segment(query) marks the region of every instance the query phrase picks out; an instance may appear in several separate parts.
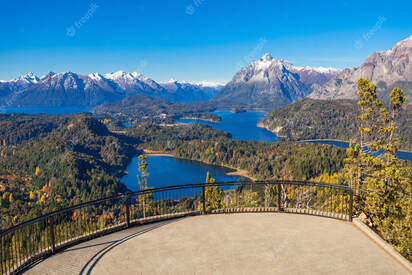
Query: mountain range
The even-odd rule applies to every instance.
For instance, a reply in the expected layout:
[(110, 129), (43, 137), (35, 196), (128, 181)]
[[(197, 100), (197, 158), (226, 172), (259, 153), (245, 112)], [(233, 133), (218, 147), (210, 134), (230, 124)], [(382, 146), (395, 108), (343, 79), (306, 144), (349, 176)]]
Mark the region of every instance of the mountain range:
[(206, 101), (210, 99), (214, 102), (219, 102), (219, 106), (225, 106), (225, 102), (231, 106), (242, 106), (265, 107), (271, 108), (285, 105), (303, 98), (311, 92), (313, 85), (322, 85), (337, 74), (339, 70), (328, 68), (295, 67), (286, 60), (272, 58), (269, 54), (265, 54), (261, 59), (253, 62), (238, 72), (228, 84), (224, 85), (206, 82), (193, 83), (171, 79), (167, 82), (157, 82), (136, 72), (130, 73), (123, 71), (105, 74), (95, 73), (83, 75), (72, 72), (55, 73), (51, 72), (39, 78), (31, 73), (9, 81), (0, 81), (0, 106), (92, 106), (119, 101), (129, 96), (137, 94), (143, 94), (155, 98), (175, 102)]
[(396, 86), (403, 88), (410, 102), (412, 97), (412, 36), (395, 44), (391, 50), (373, 52), (359, 68), (352, 67), (341, 70), (326, 68), (298, 67), (285, 60), (273, 58), (269, 53), (239, 70), (226, 85), (222, 85), (211, 83), (191, 83), (172, 79), (167, 82), (157, 82), (136, 72), (130, 73), (123, 71), (105, 74), (96, 73), (85, 75), (68, 72), (55, 74), (51, 72), (40, 78), (30, 73), (10, 81), (0, 81), (0, 106), (92, 106), (119, 101), (129, 96), (140, 94), (167, 101), (178, 102), (209, 101), (220, 108), (233, 107), (276, 109), (307, 97), (315, 99), (356, 99), (357, 81), (360, 77), (367, 78), (377, 85), (379, 95), (384, 99), (388, 97), (390, 90)]
[(251, 107), (259, 107), (276, 109), (307, 97), (315, 99), (357, 99), (357, 82), (359, 78), (367, 78), (377, 85), (378, 94), (384, 101), (388, 101), (390, 91), (395, 87), (403, 88), (409, 102), (412, 102), (412, 61), (412, 35), (410, 37), (395, 44), (391, 49), (384, 51), (377, 51), (371, 54), (362, 65), (356, 68), (352, 67), (341, 70), (326, 68), (297, 67), (282, 59), (276, 59), (267, 54), (240, 70), (232, 79), (212, 100)]
[(55, 73), (51, 72), (40, 78), (30, 73), (10, 81), (0, 81), (0, 105), (5, 106), (91, 106), (118, 101), (126, 97), (137, 94), (142, 94), (172, 102), (208, 100), (224, 86), (212, 83), (197, 83), (181, 82), (174, 80), (164, 83), (158, 83), (151, 79), (135, 72), (131, 73), (123, 71), (118, 72), (105, 74), (94, 73), (87, 75), (83, 75), (72, 72)]
[(389, 96), (390, 91), (396, 86), (404, 89), (407, 96), (411, 102), (412, 92), (412, 35), (410, 37), (395, 44), (391, 49), (384, 51), (377, 51), (371, 54), (359, 68), (350, 67), (342, 71), (323, 85), (316, 86), (309, 97), (315, 99), (355, 99), (357, 90), (357, 80), (360, 78), (367, 78), (377, 85), (377, 90), (380, 96), (385, 99)]

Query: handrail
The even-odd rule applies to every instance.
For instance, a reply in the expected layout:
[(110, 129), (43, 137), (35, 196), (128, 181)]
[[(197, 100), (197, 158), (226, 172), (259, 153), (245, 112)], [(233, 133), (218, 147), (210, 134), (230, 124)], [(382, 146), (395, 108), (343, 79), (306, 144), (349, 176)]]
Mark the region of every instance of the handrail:
[[(352, 221), (352, 191), (348, 186), (305, 181), (270, 180), (268, 181), (233, 181), (209, 183), (199, 183), (161, 187), (119, 194), (78, 204), (62, 209), (57, 210), (19, 224), (0, 232), (0, 274), (13, 274), (31, 265), (34, 261), (49, 256), (58, 250), (82, 241), (115, 231), (124, 229), (132, 225), (189, 215), (232, 212), (268, 212), (288, 212), (324, 216)], [(237, 188), (242, 186), (251, 186), (248, 188)], [(218, 188), (211, 193), (213, 188)]]
[(99, 203), (108, 200), (120, 198), (128, 195), (132, 195), (145, 194), (154, 192), (163, 191), (182, 189), (193, 187), (202, 187), (206, 184), (209, 186), (229, 186), (247, 184), (259, 185), (270, 184), (276, 185), (277, 184), (291, 184), (311, 186), (316, 186), (327, 187), (345, 190), (349, 190), (349, 186), (345, 185), (331, 184), (319, 182), (303, 181), (275, 180), (277, 181), (270, 180), (264, 181), (249, 181), (232, 181), (209, 183), (198, 183), (181, 185), (177, 185), (154, 188), (151, 188), (147, 190), (142, 190), (124, 193), (111, 196), (82, 203), (72, 206), (57, 210), (33, 219), (29, 220), (0, 232), (0, 237), (5, 234), (21, 227), (46, 218), (65, 212), (69, 210), (74, 210), (82, 207)]

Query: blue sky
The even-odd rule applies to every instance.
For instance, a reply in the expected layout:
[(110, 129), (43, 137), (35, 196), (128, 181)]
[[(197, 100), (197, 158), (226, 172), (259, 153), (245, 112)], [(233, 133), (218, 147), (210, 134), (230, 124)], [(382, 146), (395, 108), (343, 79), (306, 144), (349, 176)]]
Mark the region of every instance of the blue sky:
[(137, 71), (158, 81), (165, 81), (172, 77), (182, 80), (227, 82), (239, 68), (268, 52), (275, 57), (287, 59), (296, 65), (329, 66), (340, 68), (360, 65), (372, 51), (389, 49), (397, 42), (412, 35), (412, 25), (410, 21), (411, 1), (354, 1), (281, 1), (177, 0), (173, 1), (143, 0), (130, 1), (78, 0), (31, 0), (0, 0), (0, 79), (11, 79), (28, 72), (42, 75), (48, 72), (72, 71), (87, 74), (91, 72), (105, 73), (120, 70)]

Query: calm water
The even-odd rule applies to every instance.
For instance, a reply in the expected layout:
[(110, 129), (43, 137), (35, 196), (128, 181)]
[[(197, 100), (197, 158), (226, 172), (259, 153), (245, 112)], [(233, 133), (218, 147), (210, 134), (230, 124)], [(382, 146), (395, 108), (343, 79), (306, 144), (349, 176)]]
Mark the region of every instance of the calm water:
[(397, 152), (396, 156), (400, 159), (411, 161), (412, 161), (412, 153), (406, 152), (399, 151), (401, 152)]
[(217, 111), (213, 113), (222, 118), (221, 122), (211, 122), (196, 120), (190, 120), (184, 119), (178, 120), (178, 122), (185, 123), (200, 123), (212, 126), (213, 128), (226, 131), (231, 133), (233, 139), (238, 140), (252, 140), (266, 142), (278, 141), (277, 136), (271, 132), (256, 126), (257, 122), (263, 118), (264, 118), (265, 114), (264, 112), (257, 112), (255, 111), (239, 113), (234, 113), (224, 110), (226, 111)]
[[(265, 113), (263, 112), (253, 112), (233, 113), (229, 111), (218, 111), (213, 112), (223, 118), (221, 122), (211, 122), (196, 120), (178, 120), (178, 122), (185, 123), (200, 123), (212, 126), (213, 128), (229, 132), (233, 135), (233, 139), (242, 140), (251, 140), (268, 142), (279, 141), (276, 135), (264, 129), (257, 127), (256, 124), (264, 117)], [(321, 140), (317, 141), (311, 141), (312, 143), (323, 144), (327, 144), (343, 148), (348, 148), (348, 142)], [(404, 152), (398, 152), (397, 157), (404, 160), (412, 161), (412, 153)]]
[[(199, 183), (205, 182), (206, 174), (209, 171), (212, 177), (219, 181), (236, 181), (241, 179), (241, 177), (225, 175), (225, 173), (233, 170), (223, 167), (213, 165), (209, 165), (199, 162), (177, 159), (172, 157), (160, 156), (149, 156), (148, 159), (149, 185), (154, 188), (177, 185)], [(121, 179), (127, 186), (131, 190), (138, 190), (137, 174), (138, 164), (138, 159), (136, 156), (131, 162), (127, 168), (128, 174)]]
[(92, 107), (14, 107), (12, 108), (0, 108), (0, 113), (4, 113), (8, 114), (15, 113), (38, 114), (42, 113), (47, 114), (57, 115), (58, 114), (72, 114), (76, 113), (89, 112)]

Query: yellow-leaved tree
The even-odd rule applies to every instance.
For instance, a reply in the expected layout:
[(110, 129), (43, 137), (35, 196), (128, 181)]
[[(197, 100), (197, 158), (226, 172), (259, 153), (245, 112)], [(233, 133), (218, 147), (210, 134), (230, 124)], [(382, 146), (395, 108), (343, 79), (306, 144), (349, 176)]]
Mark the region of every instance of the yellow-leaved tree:
[(35, 170), (35, 175), (37, 176), (38, 175), (40, 171), (40, 167), (38, 165)]
[(152, 192), (147, 192), (151, 189), (148, 184), (148, 179), (149, 175), (148, 170), (147, 171), (148, 165), (147, 156), (141, 154), (138, 158), (138, 171), (137, 175), (138, 181), (138, 186), (140, 191), (146, 191), (145, 193), (141, 194), (139, 194), (138, 198), (138, 202), (141, 207), (142, 207), (143, 216), (145, 219), (146, 215), (152, 213), (154, 208), (153, 200), (153, 196)]
[[(224, 207), (223, 200), (224, 193), (222, 189), (217, 186), (213, 186), (216, 181), (214, 178), (213, 179), (208, 171), (206, 175), (206, 179), (205, 196), (206, 200), (205, 201), (205, 205), (206, 211), (214, 209), (219, 209), (223, 207)], [(199, 206), (199, 210), (203, 211), (203, 205), (202, 202)], [(211, 186), (206, 186), (209, 184), (213, 185)]]
[(14, 201), (13, 193), (10, 193), (9, 198), (9, 202), (11, 203), (15, 202)]
[(36, 198), (36, 196), (34, 192), (32, 191), (30, 191), (29, 196), (30, 201), (31, 200), (35, 200)]

